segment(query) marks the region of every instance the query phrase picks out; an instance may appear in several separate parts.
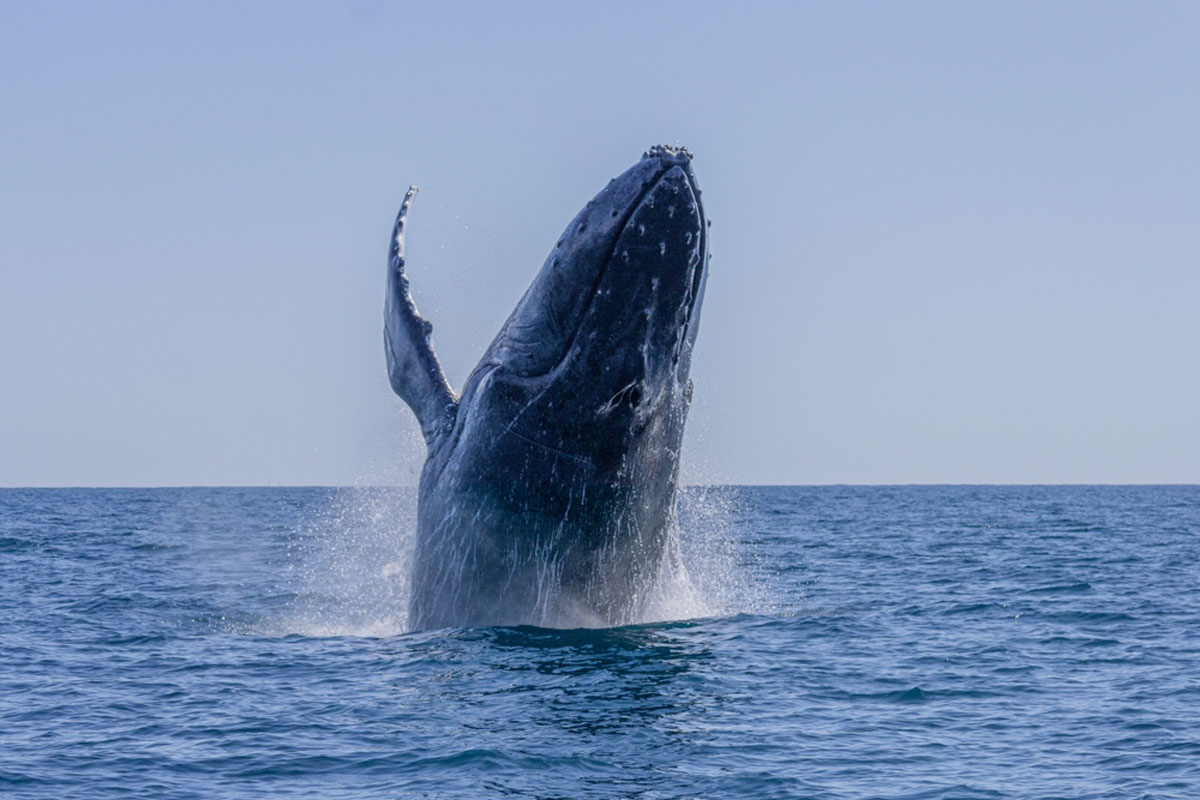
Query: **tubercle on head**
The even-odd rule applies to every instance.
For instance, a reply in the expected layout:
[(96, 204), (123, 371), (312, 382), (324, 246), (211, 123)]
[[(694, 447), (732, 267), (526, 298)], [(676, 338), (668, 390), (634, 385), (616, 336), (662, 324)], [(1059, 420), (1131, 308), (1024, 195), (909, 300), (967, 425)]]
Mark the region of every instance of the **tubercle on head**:
[(693, 155), (687, 147), (680, 145), (674, 145), (660, 144), (651, 147), (643, 153), (643, 158), (660, 158), (677, 159), (689, 161), (693, 158)]

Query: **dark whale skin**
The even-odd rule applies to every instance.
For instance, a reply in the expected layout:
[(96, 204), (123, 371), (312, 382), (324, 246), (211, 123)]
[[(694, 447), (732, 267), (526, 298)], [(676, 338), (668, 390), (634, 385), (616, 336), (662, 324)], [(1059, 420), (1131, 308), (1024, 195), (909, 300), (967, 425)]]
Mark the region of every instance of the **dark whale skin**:
[(429, 452), (420, 479), (409, 619), (411, 629), (482, 625), (609, 626), (637, 622), (664, 570), (679, 569), (674, 513), (681, 443), (692, 390), (688, 375), (707, 273), (707, 224), (689, 153), (681, 148), (657, 146), (604, 189), (575, 217), (457, 397), (448, 389), (429, 342), (429, 325), (416, 313), (404, 274), (403, 233), (411, 191), (398, 217), (391, 254), (385, 340), (392, 385), (417, 413)]

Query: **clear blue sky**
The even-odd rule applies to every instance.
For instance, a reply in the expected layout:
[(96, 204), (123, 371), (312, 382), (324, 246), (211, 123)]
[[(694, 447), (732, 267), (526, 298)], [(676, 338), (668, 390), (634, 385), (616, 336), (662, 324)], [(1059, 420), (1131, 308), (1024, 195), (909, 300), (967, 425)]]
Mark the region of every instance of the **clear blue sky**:
[(409, 256), (414, 290), (452, 383), (460, 385), (578, 207), (655, 142), (690, 146), (713, 225), (714, 259), (693, 375), (697, 390), (684, 459), (689, 482), (1200, 482), (1200, 145), (1200, 4), (1192, 3), (410, 3), (3, 3), (0, 7), (0, 485), (322, 484), (411, 482), (423, 456), (413, 420), (386, 383), (381, 341), (384, 262), (390, 223), (408, 182), (424, 187), (411, 218)]

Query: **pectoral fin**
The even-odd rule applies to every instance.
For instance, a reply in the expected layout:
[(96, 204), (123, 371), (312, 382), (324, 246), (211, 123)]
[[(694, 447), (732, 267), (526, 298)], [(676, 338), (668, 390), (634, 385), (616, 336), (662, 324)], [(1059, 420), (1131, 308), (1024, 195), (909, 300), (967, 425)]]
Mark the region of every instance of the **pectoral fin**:
[(419, 314), (409, 291), (409, 283), (405, 273), (405, 231), (407, 214), (418, 189), (413, 185), (407, 192), (396, 220), (390, 245), (385, 310), (384, 340), (389, 379), (393, 389), (409, 406), (416, 416), (427, 444), (431, 444), (451, 428), (457, 408), (456, 399), (446, 380), (430, 341), (432, 325)]

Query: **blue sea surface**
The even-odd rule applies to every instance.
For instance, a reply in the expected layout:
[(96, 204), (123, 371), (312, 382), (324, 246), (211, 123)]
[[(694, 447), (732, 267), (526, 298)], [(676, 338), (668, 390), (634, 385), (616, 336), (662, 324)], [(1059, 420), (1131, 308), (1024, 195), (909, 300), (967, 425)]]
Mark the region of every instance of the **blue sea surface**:
[(404, 625), (413, 498), (410, 490), (305, 488), (0, 490), (0, 796), (7, 798), (888, 798), (893, 799), (1200, 798), (1200, 487), (954, 487), (718, 487), (686, 491), (681, 508), (682, 538), (694, 593), (663, 607), (683, 618), (614, 629), (475, 628), (406, 632)]

